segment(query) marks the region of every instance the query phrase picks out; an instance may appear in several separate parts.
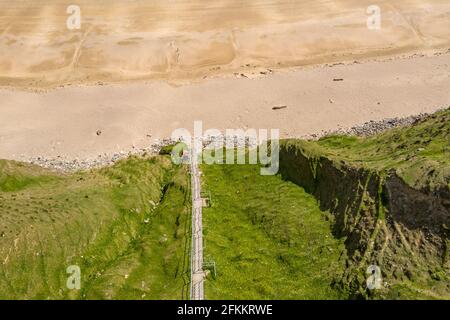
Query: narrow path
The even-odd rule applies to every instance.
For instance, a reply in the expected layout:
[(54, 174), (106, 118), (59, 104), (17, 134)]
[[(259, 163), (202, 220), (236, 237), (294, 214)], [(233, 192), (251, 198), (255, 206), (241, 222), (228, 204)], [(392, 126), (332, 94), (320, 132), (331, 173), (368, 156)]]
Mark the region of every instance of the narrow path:
[(198, 167), (198, 161), (196, 148), (194, 145), (191, 155), (191, 171), (192, 205), (192, 238), (191, 261), (191, 285), (190, 294), (191, 300), (204, 300), (204, 283), (203, 260), (203, 241), (202, 236), (203, 232), (202, 227), (202, 206), (200, 178)]

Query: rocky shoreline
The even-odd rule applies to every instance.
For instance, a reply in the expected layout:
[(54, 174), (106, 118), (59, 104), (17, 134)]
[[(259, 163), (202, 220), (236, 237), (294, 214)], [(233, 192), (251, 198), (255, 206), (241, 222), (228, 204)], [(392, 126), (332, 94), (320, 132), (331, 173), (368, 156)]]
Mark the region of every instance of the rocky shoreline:
[[(25, 161), (48, 169), (65, 172), (70, 172), (113, 165), (116, 161), (132, 156), (157, 155), (162, 148), (175, 142), (170, 139), (164, 139), (146, 148), (134, 149), (127, 151), (121, 151), (117, 153), (109, 154), (100, 154), (97, 158), (85, 159), (68, 159), (62, 156), (54, 158), (37, 157), (29, 159)], [(431, 115), (423, 112), (422, 114), (414, 115), (402, 118), (397, 117), (384, 119), (380, 121), (369, 121), (361, 125), (330, 131), (324, 131), (319, 134), (312, 134), (302, 138), (316, 140), (329, 135), (349, 135), (365, 137), (374, 135), (393, 128), (406, 126), (415, 124), (427, 118)], [(247, 138), (243, 139), (238, 137), (234, 137), (235, 145), (240, 146), (256, 146), (255, 142), (251, 141)], [(214, 145), (214, 142), (222, 142), (228, 137), (209, 137), (204, 140), (204, 145)]]
[(380, 133), (387, 130), (394, 128), (407, 126), (415, 124), (429, 117), (431, 115), (427, 113), (420, 113), (422, 114), (414, 115), (402, 118), (397, 117), (393, 118), (387, 118), (380, 121), (376, 121), (372, 120), (364, 123), (361, 125), (329, 131), (324, 132), (319, 136), (316, 135), (314, 138), (319, 138), (330, 135), (348, 135), (364, 137), (372, 136)]
[(49, 169), (65, 172), (71, 172), (79, 170), (83, 170), (108, 166), (112, 165), (122, 159), (132, 156), (137, 156), (154, 155), (158, 154), (161, 149), (162, 148), (173, 143), (170, 139), (164, 139), (154, 144), (149, 147), (140, 149), (134, 148), (128, 151), (122, 151), (111, 154), (100, 154), (97, 158), (81, 159), (77, 158), (73, 159), (68, 159), (62, 155), (55, 158), (37, 157), (31, 158), (25, 162), (37, 165)]

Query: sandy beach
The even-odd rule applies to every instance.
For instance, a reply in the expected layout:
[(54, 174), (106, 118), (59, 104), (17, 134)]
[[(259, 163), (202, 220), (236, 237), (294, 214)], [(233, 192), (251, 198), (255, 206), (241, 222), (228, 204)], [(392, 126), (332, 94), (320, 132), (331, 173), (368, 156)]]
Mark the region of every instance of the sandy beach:
[[(75, 1), (81, 11), (81, 28), (70, 30), (66, 28), (67, 7), (73, 3), (68, 0), (0, 0), (0, 85), (26, 87), (47, 87), (76, 83), (121, 82), (139, 79), (165, 79), (176, 83), (221, 74), (268, 68), (281, 68), (413, 52), (421, 52), (450, 47), (450, 3), (446, 0), (379, 0), (375, 4), (372, 0), (298, 0), (294, 1), (276, 0), (154, 0), (150, 1), (88, 0)], [(367, 28), (367, 7), (376, 4), (380, 8), (381, 28), (373, 31)]]
[[(81, 30), (68, 30), (66, 26), (68, 0), (0, 1), (0, 158), (22, 160), (38, 157), (62, 157), (66, 159), (85, 159), (147, 147), (167, 137), (177, 128), (191, 129), (195, 120), (202, 120), (204, 128), (231, 129), (280, 129), (281, 137), (306, 137), (326, 131), (350, 127), (372, 120), (413, 115), (450, 106), (450, 4), (447, 0), (411, 1), (378, 1), (382, 16), (381, 30), (368, 30), (366, 8), (373, 3), (365, 0), (319, 0), (283, 1), (277, 0), (239, 1), (235, 0), (209, 1), (200, 0), (154, 1), (78, 1), (82, 17)], [(278, 110), (272, 110), (277, 106), (286, 106)]]
[[(58, 157), (88, 159), (96, 156), (147, 147), (161, 139), (169, 137), (176, 128), (186, 128), (191, 131), (195, 120), (203, 120), (203, 129), (216, 128), (220, 130), (241, 128), (270, 129), (280, 129), (281, 137), (302, 137), (327, 131), (354, 126), (368, 121), (394, 117), (402, 117), (427, 112), (450, 106), (450, 53), (447, 54), (361, 63), (329, 65), (298, 69), (265, 75), (255, 78), (236, 77), (218, 78), (182, 86), (173, 86), (164, 81), (152, 81), (145, 83), (66, 87), (39, 93), (6, 89), (0, 89), (1, 116), (0, 121), (0, 158), (25, 160), (31, 157)], [(283, 109), (272, 110), (277, 106), (287, 106)]]

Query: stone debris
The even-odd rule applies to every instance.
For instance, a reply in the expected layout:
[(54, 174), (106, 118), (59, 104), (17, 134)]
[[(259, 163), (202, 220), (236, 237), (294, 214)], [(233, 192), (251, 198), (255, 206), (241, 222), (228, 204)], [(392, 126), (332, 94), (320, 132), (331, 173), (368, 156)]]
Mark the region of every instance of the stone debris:
[[(166, 146), (171, 145), (177, 142), (170, 139), (156, 139), (156, 143), (146, 148), (137, 148), (132, 146), (129, 151), (121, 150), (112, 154), (101, 154), (96, 157), (87, 159), (79, 159), (81, 158), (70, 159), (63, 156), (58, 156), (53, 158), (35, 157), (23, 160), (26, 162), (46, 168), (64, 172), (71, 172), (79, 170), (84, 170), (114, 165), (117, 161), (132, 156), (158, 155), (161, 149)], [(222, 147), (231, 144), (237, 147), (245, 147), (252, 148), (257, 146), (258, 142), (257, 137), (239, 136), (230, 136), (223, 135), (219, 136), (208, 136), (203, 139), (202, 142), (203, 147), (213, 148), (211, 147)]]
[(340, 128), (336, 130), (326, 131), (322, 131), (321, 135), (312, 134), (307, 137), (308, 138), (318, 139), (319, 138), (330, 135), (349, 135), (366, 137), (367, 136), (371, 136), (380, 133), (389, 129), (399, 127), (406, 126), (414, 124), (423, 120), (430, 115), (425, 113), (423, 114), (416, 115), (403, 118), (394, 117), (396, 118), (389, 118), (378, 121), (371, 120), (361, 125), (348, 128)]
[[(126, 152), (122, 150), (112, 154), (101, 154), (96, 157), (88, 159), (71, 159), (61, 156), (53, 158), (35, 157), (23, 160), (26, 162), (38, 165), (42, 167), (64, 172), (70, 172), (113, 165), (113, 164), (122, 159), (132, 156), (157, 155), (162, 148), (177, 142), (170, 139), (165, 139), (161, 140), (157, 139), (156, 143), (146, 148), (131, 148), (131, 150)], [(426, 113), (402, 118), (390, 118), (377, 121), (372, 120), (361, 125), (348, 128), (340, 128), (336, 130), (324, 131), (304, 136), (298, 138), (315, 140), (328, 135), (338, 135), (371, 136), (392, 128), (411, 125), (426, 119), (430, 115)], [(208, 149), (219, 148), (226, 146), (253, 148), (259, 144), (257, 137), (243, 136), (233, 135), (235, 136), (219, 135), (217, 136), (208, 136), (202, 139), (202, 146)]]
[(209, 149), (216, 149), (228, 146), (231, 147), (243, 148), (244, 147), (249, 148), (253, 148), (258, 145), (258, 141), (257, 137), (232, 135), (234, 136), (226, 135), (218, 135), (216, 136), (208, 136), (203, 139), (202, 143), (204, 148)]
[(25, 160), (26, 162), (38, 165), (45, 168), (53, 169), (58, 171), (69, 172), (80, 170), (110, 166), (122, 159), (135, 155), (135, 156), (150, 155), (157, 155), (162, 147), (175, 143), (170, 139), (163, 139), (154, 144), (149, 147), (139, 149), (135, 147), (130, 150), (131, 151), (126, 152), (122, 150), (112, 154), (101, 154), (94, 158), (86, 159), (74, 158), (76, 159), (69, 159), (62, 156), (58, 156), (54, 158), (35, 157)]

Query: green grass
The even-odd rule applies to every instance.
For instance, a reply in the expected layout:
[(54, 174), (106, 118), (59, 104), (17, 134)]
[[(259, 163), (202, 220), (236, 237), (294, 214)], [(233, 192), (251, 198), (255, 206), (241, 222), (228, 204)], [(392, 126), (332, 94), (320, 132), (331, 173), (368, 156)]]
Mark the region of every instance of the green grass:
[[(351, 274), (355, 262), (359, 261), (360, 273), (350, 285), (364, 287), (365, 265), (370, 257), (381, 266), (389, 286), (384, 290), (370, 295), (371, 298), (406, 299), (448, 299), (448, 265), (444, 245), (448, 241), (447, 222), (443, 223), (439, 220), (448, 208), (448, 193), (450, 186), (450, 108), (436, 113), (411, 126), (392, 129), (371, 137), (333, 136), (325, 137), (317, 141), (306, 141), (290, 139), (282, 142), (282, 169), (286, 176), (316, 195), (321, 202), (323, 208), (328, 208), (340, 218), (342, 234), (348, 236), (348, 248), (354, 248), (369, 243), (361, 260), (359, 248), (350, 258), (348, 270)], [(389, 187), (384, 183), (392, 170), (407, 184), (422, 193), (430, 205), (428, 208), (418, 202), (413, 203), (411, 199), (418, 196), (412, 189)], [(359, 205), (355, 205), (354, 190), (364, 191), (371, 187), (371, 196)], [(380, 177), (378, 185), (365, 183), (364, 173)], [(415, 214), (419, 220), (422, 212), (429, 220), (422, 224), (414, 223)], [(428, 238), (419, 241), (431, 228), (434, 238), (431, 242)], [(397, 198), (404, 201), (401, 208), (394, 202), (385, 201)], [(434, 212), (432, 200), (442, 206)], [(341, 184), (336, 175), (344, 179), (348, 177), (345, 185)], [(367, 293), (361, 288), (361, 295)], [(407, 198), (412, 204), (405, 203)], [(326, 197), (332, 193), (333, 198)]]
[[(166, 299), (186, 298), (188, 277), (189, 215), (188, 179), (184, 168), (173, 166), (168, 157), (160, 157), (148, 159), (133, 157), (118, 163), (112, 167), (70, 174), (58, 174), (37, 167), (10, 161), (0, 161), (0, 298), (5, 299)], [(66, 267), (77, 264), (81, 269), (81, 290), (69, 290), (66, 285), (67, 278)]]
[(409, 127), (392, 129), (380, 134), (365, 138), (350, 136), (329, 136), (321, 139), (317, 142), (310, 141), (292, 140), (288, 142), (302, 145), (310, 152), (319, 155), (337, 159), (355, 165), (379, 171), (394, 169), (409, 185), (420, 188), (428, 187), (432, 190), (437, 187), (449, 186), (450, 166), (450, 108), (436, 113), (424, 121)]
[(215, 261), (217, 273), (216, 279), (210, 276), (205, 285), (205, 294), (207, 299), (328, 299), (345, 298), (332, 287), (333, 278), (343, 272), (343, 260), (339, 258), (344, 248), (343, 243), (333, 237), (330, 230), (331, 222), (327, 221), (328, 214), (319, 210), (316, 200), (295, 184), (281, 180), (279, 176), (261, 176), (257, 165), (203, 165), (203, 190), (212, 193), (212, 207), (204, 209), (205, 262)]
[[(0, 159), (0, 299), (173, 299), (188, 298), (190, 219), (189, 179), (185, 168), (171, 164), (169, 155), (150, 158), (131, 157), (111, 167), (67, 174), (56, 173), (31, 165)], [(332, 284), (345, 270), (346, 257), (343, 239), (335, 239), (331, 232), (333, 221), (329, 213), (320, 211), (317, 200), (302, 188), (277, 176), (261, 176), (258, 165), (203, 165), (203, 190), (212, 194), (212, 207), (204, 209), (205, 262), (215, 262), (217, 277), (210, 276), (205, 284), (206, 299), (331, 299), (348, 298)], [(450, 110), (445, 110), (414, 126), (391, 130), (377, 136), (365, 138), (334, 136), (324, 138), (316, 142), (293, 140), (286, 142), (301, 146), (303, 151), (315, 157), (322, 156), (380, 172), (393, 169), (411, 186), (432, 189), (449, 186), (450, 166)], [(391, 298), (439, 297), (425, 285), (419, 286), (406, 281), (394, 285)], [(66, 285), (67, 278), (66, 267), (77, 264), (81, 269), (81, 290), (69, 290)]]

